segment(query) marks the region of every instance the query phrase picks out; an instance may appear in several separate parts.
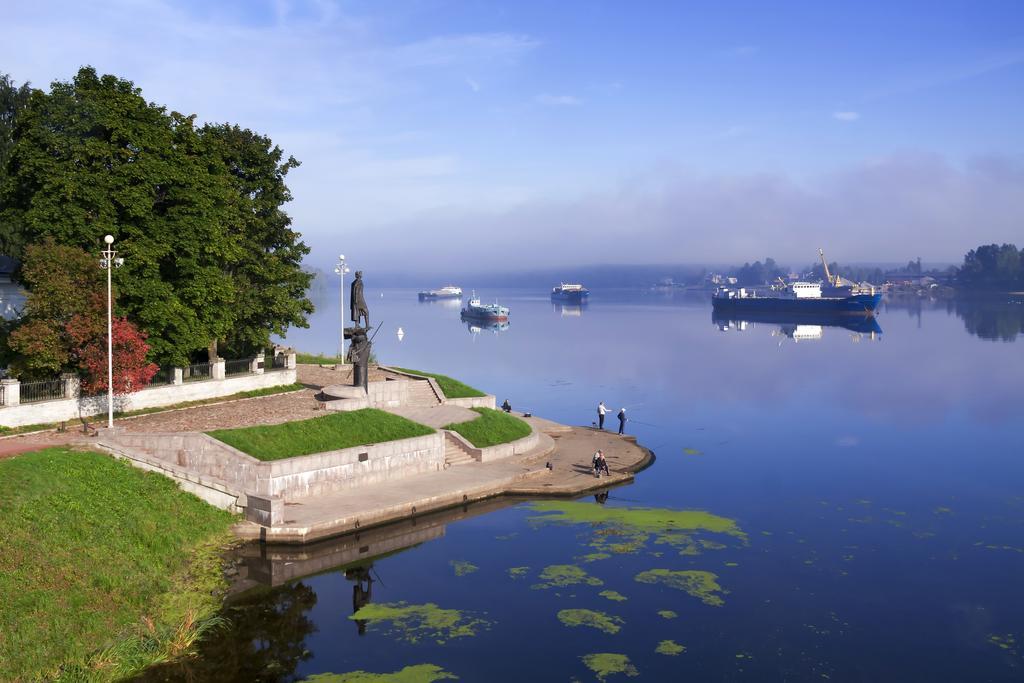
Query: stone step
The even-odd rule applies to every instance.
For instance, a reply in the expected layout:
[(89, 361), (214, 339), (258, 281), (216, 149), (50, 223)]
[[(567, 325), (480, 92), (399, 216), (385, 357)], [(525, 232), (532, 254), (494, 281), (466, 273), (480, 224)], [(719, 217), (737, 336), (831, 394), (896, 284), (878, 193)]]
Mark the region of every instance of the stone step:
[(472, 463), (477, 462), (475, 458), (464, 448), (463, 444), (446, 432), (445, 435), (445, 462), (449, 465), (454, 465)]
[(409, 388), (408, 399), (408, 405), (416, 407), (420, 407), (434, 405), (438, 405), (440, 401), (427, 381), (416, 381), (411, 384)]

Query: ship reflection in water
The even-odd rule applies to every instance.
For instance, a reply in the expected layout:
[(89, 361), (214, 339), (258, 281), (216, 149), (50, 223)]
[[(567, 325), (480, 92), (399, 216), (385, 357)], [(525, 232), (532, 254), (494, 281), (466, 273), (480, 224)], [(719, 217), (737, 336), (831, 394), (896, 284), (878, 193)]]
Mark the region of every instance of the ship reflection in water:
[(482, 331), (489, 331), (495, 334), (508, 330), (509, 326), (509, 321), (490, 321), (471, 318), (466, 317), (462, 317), (462, 321), (465, 325), (470, 333), (475, 336), (479, 335)]
[(439, 298), (429, 299), (419, 298), (419, 304), (433, 306), (444, 309), (448, 309), (459, 310), (463, 304), (460, 298)]
[(874, 316), (843, 316), (797, 315), (782, 313), (742, 312), (742, 320), (738, 313), (722, 314), (715, 311), (712, 315), (713, 322), (721, 331), (745, 331), (752, 322), (779, 326), (770, 333), (776, 337), (786, 337), (796, 342), (822, 339), (826, 328), (841, 328), (851, 332), (853, 341), (865, 339), (876, 341), (881, 339), (882, 330)]
[(552, 311), (557, 313), (563, 317), (581, 317), (587, 306), (585, 299), (582, 303), (565, 303), (556, 301), (552, 301)]

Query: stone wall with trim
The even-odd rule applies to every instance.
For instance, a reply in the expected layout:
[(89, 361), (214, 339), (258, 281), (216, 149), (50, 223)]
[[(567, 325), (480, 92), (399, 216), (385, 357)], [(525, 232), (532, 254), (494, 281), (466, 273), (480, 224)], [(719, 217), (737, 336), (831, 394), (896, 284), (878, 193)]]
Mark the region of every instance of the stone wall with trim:
[[(185, 402), (230, 396), (242, 392), (296, 383), (296, 369), (290, 368), (259, 374), (232, 375), (224, 379), (157, 385), (126, 396), (115, 396), (115, 410), (119, 412), (172, 405)], [(15, 405), (0, 406), (0, 425), (13, 428), (27, 425), (55, 423), (77, 419), (81, 415), (89, 416), (107, 413), (106, 395), (88, 399), (69, 398)]]
[(468, 408), (480, 407), (496, 409), (496, 398), (492, 395), (486, 395), (481, 397), (446, 398), (444, 403), (451, 405)]
[(262, 524), (278, 523), (283, 515), (283, 501), (393, 480), (412, 475), (442, 470), (444, 465), (444, 434), (440, 432), (422, 436), (272, 461), (261, 461), (203, 433), (137, 433), (102, 429), (99, 443), (121, 457), (128, 458), (150, 469), (158, 469), (180, 482), (188, 482), (207, 489), (206, 495), (192, 490), (210, 503), (221, 491), (236, 496), (234, 507), (244, 508), (247, 518)]

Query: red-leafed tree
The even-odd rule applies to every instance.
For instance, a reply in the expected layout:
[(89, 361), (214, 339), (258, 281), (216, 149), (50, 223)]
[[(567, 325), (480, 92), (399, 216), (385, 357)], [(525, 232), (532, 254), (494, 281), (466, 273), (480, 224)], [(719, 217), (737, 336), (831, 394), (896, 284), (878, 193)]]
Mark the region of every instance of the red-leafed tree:
[[(121, 395), (138, 391), (148, 385), (157, 371), (159, 366), (146, 360), (149, 349), (145, 334), (125, 318), (119, 317), (112, 320), (113, 360), (113, 390), (115, 394)], [(108, 353), (105, 321), (93, 315), (76, 315), (67, 325), (67, 332), (76, 345), (73, 355), (82, 371), (81, 390), (83, 395), (99, 395), (108, 390)]]

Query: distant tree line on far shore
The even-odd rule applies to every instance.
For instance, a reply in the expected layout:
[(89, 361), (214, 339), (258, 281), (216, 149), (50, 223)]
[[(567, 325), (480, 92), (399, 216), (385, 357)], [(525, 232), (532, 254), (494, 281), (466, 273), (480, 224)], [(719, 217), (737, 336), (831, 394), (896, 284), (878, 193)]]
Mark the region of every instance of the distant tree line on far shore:
[[(919, 280), (925, 277), (932, 277), (936, 282), (967, 291), (982, 291), (997, 292), (1024, 291), (1024, 249), (1019, 250), (1012, 244), (978, 246), (967, 253), (961, 266), (952, 266), (942, 269), (923, 269), (920, 258), (909, 261), (905, 267), (898, 269), (886, 269), (871, 266), (843, 265), (831, 261), (828, 266), (831, 276), (839, 275), (844, 279), (859, 283), (864, 282), (879, 285), (889, 282), (907, 280)], [(746, 263), (725, 273), (736, 278), (739, 285), (746, 286), (767, 284), (786, 277), (790, 272), (789, 268), (779, 266), (775, 260), (769, 257), (762, 262)], [(811, 281), (826, 280), (825, 268), (820, 262), (798, 274)]]

